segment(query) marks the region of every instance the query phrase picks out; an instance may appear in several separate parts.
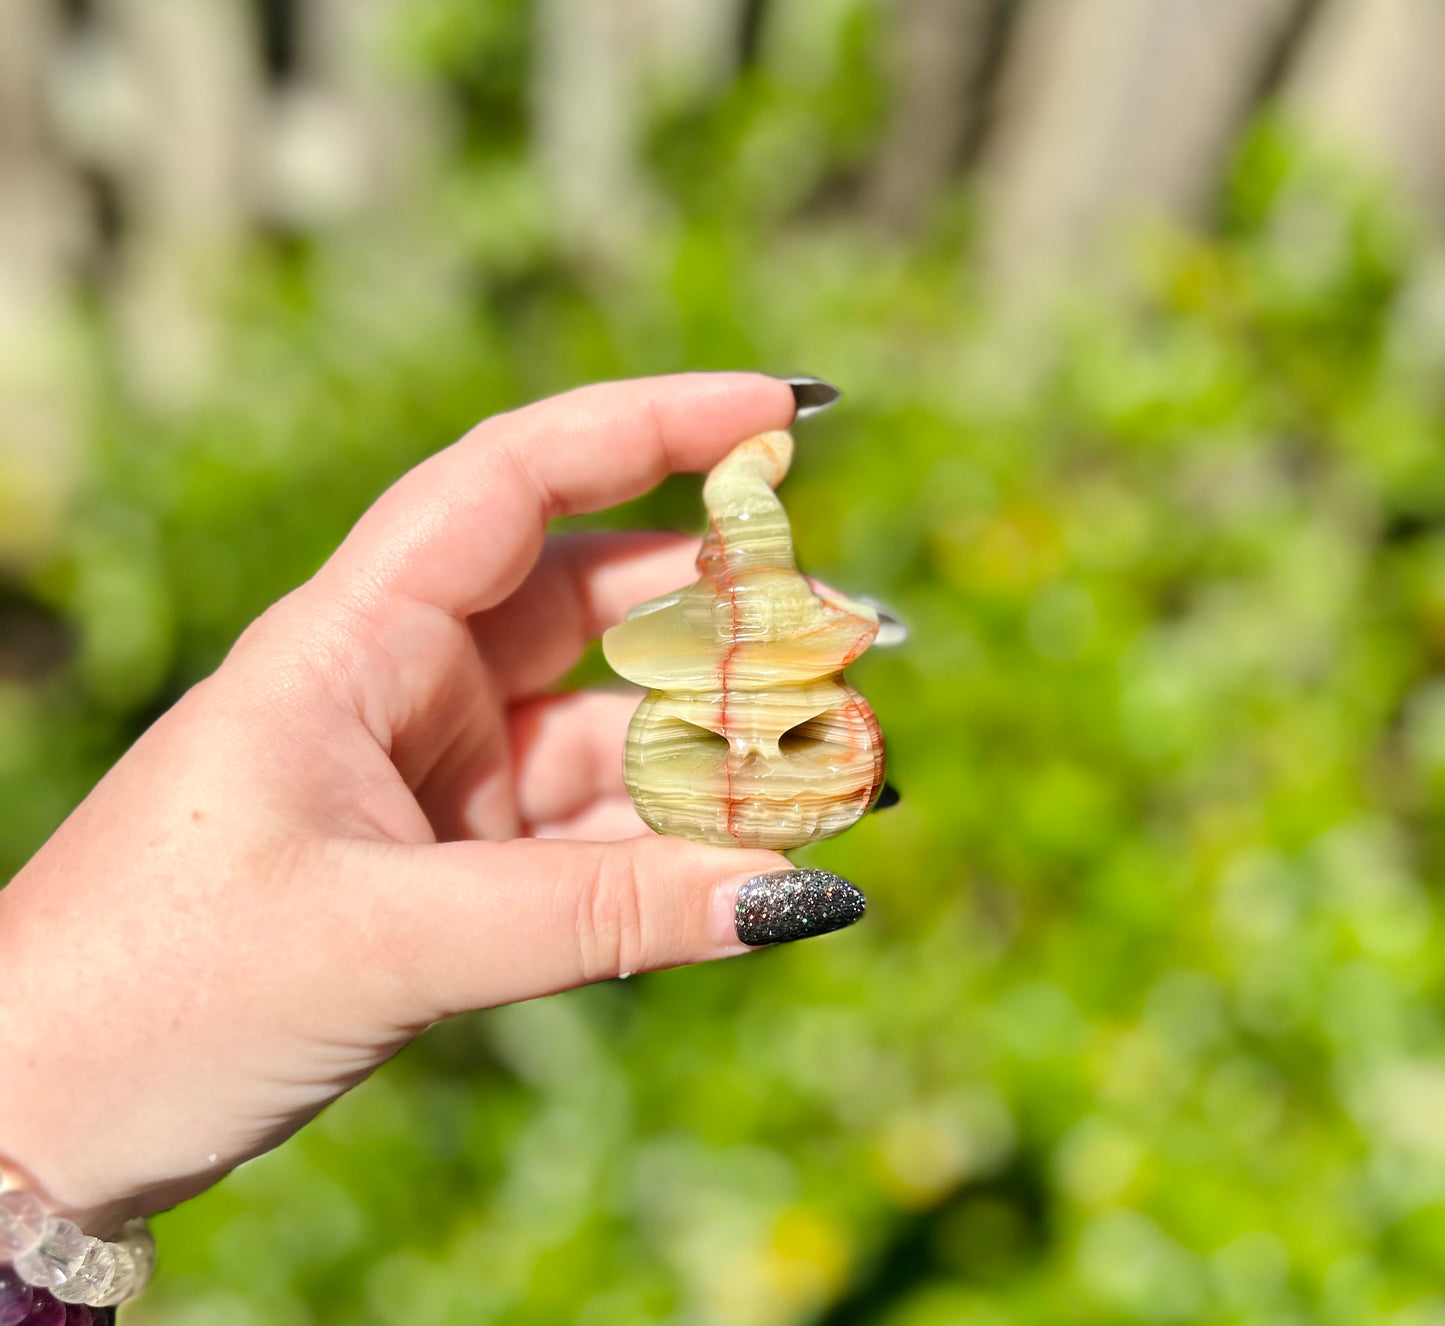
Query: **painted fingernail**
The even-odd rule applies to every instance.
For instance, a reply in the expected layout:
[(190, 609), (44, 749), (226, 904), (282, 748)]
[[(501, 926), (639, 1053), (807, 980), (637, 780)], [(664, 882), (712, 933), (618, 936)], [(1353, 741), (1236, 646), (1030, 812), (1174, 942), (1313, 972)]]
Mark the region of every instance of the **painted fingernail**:
[(751, 947), (794, 941), (839, 930), (855, 923), (865, 914), (866, 896), (849, 881), (827, 871), (809, 868), (780, 871), (756, 876), (744, 882), (737, 895), (733, 917), (738, 940)]
[(782, 379), (790, 386), (795, 400), (795, 421), (806, 419), (820, 413), (835, 403), (841, 396), (840, 390), (822, 379), (806, 376), (798, 376)]
[(906, 643), (909, 637), (908, 627), (901, 617), (876, 599), (865, 596), (859, 596), (858, 600), (871, 606), (876, 612), (879, 623), (879, 630), (873, 642), (873, 647), (884, 648), (893, 648)]

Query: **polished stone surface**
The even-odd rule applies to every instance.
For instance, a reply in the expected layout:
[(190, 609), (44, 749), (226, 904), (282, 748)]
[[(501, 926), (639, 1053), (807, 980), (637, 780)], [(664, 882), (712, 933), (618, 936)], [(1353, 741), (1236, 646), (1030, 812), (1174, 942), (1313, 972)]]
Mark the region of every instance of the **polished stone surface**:
[(712, 471), (703, 490), (710, 526), (697, 562), (700, 578), (687, 588), (640, 606), (603, 637), (604, 654), (617, 673), (649, 689), (630, 726), (625, 756), (626, 784), (641, 817), (659, 832), (716, 844), (787, 849), (834, 835), (851, 826), (873, 804), (883, 781), (885, 743), (867, 700), (842, 679), (841, 671), (875, 640), (879, 620), (872, 606), (821, 593), (797, 571), (787, 513), (774, 492), (792, 460), (792, 438), (780, 431), (744, 441)]

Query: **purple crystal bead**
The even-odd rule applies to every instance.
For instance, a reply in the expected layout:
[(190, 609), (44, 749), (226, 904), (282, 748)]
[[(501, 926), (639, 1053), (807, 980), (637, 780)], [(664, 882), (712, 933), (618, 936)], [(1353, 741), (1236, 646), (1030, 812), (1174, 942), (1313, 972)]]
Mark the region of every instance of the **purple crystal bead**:
[(36, 1293), (8, 1264), (0, 1263), (0, 1326), (17, 1326), (28, 1318)]
[(66, 1307), (46, 1291), (36, 1290), (35, 1299), (29, 1315), (24, 1320), (24, 1326), (66, 1326), (67, 1320)]
[(93, 1323), (100, 1323), (103, 1319), (103, 1313), (85, 1305), (72, 1303), (64, 1305), (66, 1314), (64, 1318), (65, 1326), (93, 1326)]

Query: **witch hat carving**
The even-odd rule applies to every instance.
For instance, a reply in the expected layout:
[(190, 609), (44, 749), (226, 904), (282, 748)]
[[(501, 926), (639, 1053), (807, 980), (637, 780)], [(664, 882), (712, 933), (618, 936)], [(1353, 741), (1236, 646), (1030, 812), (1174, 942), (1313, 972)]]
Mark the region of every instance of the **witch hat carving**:
[(658, 832), (715, 844), (784, 850), (841, 833), (871, 808), (884, 784), (884, 740), (868, 701), (842, 679), (842, 669), (872, 645), (880, 626), (875, 609), (817, 589), (797, 571), (789, 519), (774, 491), (790, 466), (794, 444), (788, 432), (772, 432), (744, 441), (710, 472), (703, 491), (710, 525), (697, 561), (699, 579), (689, 587), (639, 606), (603, 636), (602, 649), (614, 671), (649, 690), (630, 725), (623, 761), (627, 788), (641, 817)]

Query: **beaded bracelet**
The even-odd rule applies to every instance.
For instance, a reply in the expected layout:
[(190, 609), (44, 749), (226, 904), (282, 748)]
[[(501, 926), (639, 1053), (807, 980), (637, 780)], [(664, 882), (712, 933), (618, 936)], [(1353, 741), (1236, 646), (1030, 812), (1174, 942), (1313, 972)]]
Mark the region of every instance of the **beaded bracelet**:
[(10, 1326), (113, 1326), (115, 1309), (62, 1303), (48, 1291), (31, 1286), (20, 1280), (9, 1264), (0, 1263), (0, 1321)]
[(155, 1261), (155, 1245), (145, 1220), (132, 1220), (123, 1227), (119, 1240), (111, 1242), (85, 1235), (72, 1221), (53, 1215), (31, 1191), (21, 1186), (0, 1189), (0, 1326), (85, 1326), (109, 1320), (107, 1309), (139, 1294), (149, 1279)]

